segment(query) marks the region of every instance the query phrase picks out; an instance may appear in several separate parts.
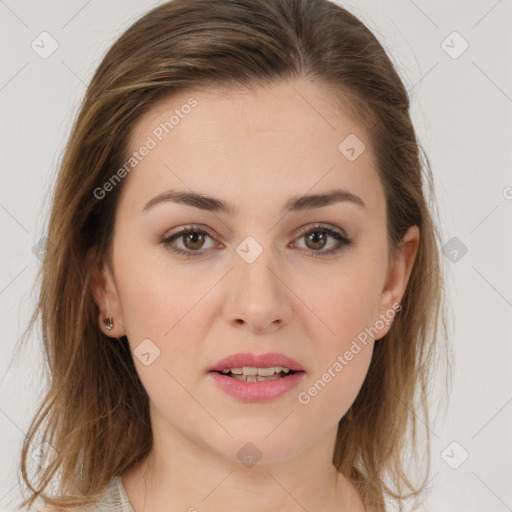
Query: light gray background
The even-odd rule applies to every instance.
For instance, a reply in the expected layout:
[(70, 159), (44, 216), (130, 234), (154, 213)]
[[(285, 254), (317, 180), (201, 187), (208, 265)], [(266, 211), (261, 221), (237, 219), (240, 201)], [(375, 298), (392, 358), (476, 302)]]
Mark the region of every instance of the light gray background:
[[(369, 26), (390, 53), (412, 95), (412, 115), (420, 140), (431, 158), (442, 224), (443, 244), (464, 244), (468, 252), (455, 262), (452, 256), (443, 256), (447, 271), (451, 317), (451, 336), (456, 364), (453, 391), (446, 412), (431, 429), (433, 464), (426, 512), (502, 512), (512, 509), (512, 388), (511, 384), (512, 242), (510, 222), (512, 213), (511, 133), (512, 89), (512, 6), (510, 0), (451, 1), (401, 0), (388, 1), (366, 0), (342, 4)], [(76, 111), (91, 76), (109, 46), (131, 22), (159, 2), (144, 0), (89, 0), (55, 1), (0, 0), (1, 52), (0, 85), (1, 152), (0, 227), (2, 245), (0, 275), (1, 346), (0, 371), (0, 510), (14, 510), (18, 502), (17, 475), (19, 450), (40, 390), (40, 343), (35, 335), (18, 362), (8, 369), (12, 351), (27, 320), (35, 297), (31, 290), (39, 261), (31, 249), (42, 238), (48, 205), (47, 195), (53, 184), (58, 163)], [(45, 30), (59, 43), (56, 51), (44, 60), (30, 45)], [(463, 46), (463, 40), (452, 35), (455, 30), (470, 45), (465, 52), (453, 59)]]

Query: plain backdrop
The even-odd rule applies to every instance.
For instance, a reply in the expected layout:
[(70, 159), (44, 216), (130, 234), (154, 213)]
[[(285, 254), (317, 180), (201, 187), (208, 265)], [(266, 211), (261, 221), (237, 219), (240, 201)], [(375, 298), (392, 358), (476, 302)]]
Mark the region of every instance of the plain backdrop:
[[(413, 123), (432, 164), (439, 208), (451, 317), (450, 335), (455, 361), (453, 390), (445, 410), (431, 427), (432, 467), (425, 512), (504, 512), (512, 509), (512, 379), (511, 375), (512, 341), (512, 228), (512, 126), (512, 3), (506, 0), (451, 1), (401, 0), (364, 0), (341, 4), (355, 14), (373, 31), (393, 59), (411, 95)], [(0, 222), (1, 244), (0, 285), (1, 334), (0, 383), (0, 510), (13, 511), (19, 502), (18, 485), (19, 451), (41, 388), (41, 340), (35, 335), (17, 363), (8, 368), (12, 353), (32, 309), (35, 295), (32, 289), (39, 264), (37, 246), (42, 237), (57, 166), (74, 117), (89, 80), (109, 46), (136, 18), (160, 2), (145, 0), (46, 0), (0, 0), (1, 65), (0, 70)], [(441, 397), (443, 382), (436, 383)]]

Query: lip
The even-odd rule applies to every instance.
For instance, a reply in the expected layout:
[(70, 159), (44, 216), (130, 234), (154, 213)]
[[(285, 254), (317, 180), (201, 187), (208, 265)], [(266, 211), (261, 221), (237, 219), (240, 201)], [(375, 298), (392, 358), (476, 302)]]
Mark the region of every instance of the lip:
[(278, 379), (265, 381), (253, 382), (249, 382), (241, 381), (212, 370), (209, 374), (214, 380), (218, 387), (227, 394), (243, 402), (267, 402), (278, 398), (287, 393), (298, 385), (305, 375), (304, 370)]
[(230, 368), (251, 367), (260, 368), (278, 366), (288, 368), (297, 372), (304, 372), (303, 367), (296, 361), (289, 357), (279, 353), (274, 352), (262, 354), (255, 354), (248, 352), (232, 354), (231, 355), (217, 362), (209, 371), (212, 372), (222, 372), (222, 370)]

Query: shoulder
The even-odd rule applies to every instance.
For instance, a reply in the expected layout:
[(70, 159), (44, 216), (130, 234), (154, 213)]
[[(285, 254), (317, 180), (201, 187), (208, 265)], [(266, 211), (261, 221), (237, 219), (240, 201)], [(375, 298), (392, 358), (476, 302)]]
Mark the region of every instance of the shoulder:
[(59, 509), (54, 506), (50, 505), (38, 505), (40, 506), (35, 506), (30, 508), (28, 512), (62, 512), (66, 510), (67, 509), (59, 508)]
[[(37, 507), (29, 508), (28, 512), (75, 512), (84, 511), (84, 508), (71, 507), (58, 507), (54, 505), (40, 505)], [(86, 510), (96, 511), (101, 510), (107, 510), (103, 508), (91, 507), (93, 508), (87, 508)]]
[(118, 487), (118, 478), (114, 477), (100, 496), (95, 505), (87, 506), (78, 506), (72, 507), (60, 506), (49, 504), (43, 504), (41, 498), (37, 504), (33, 504), (31, 508), (26, 512), (69, 512), (100, 511), (106, 511), (111, 509), (112, 503), (117, 504), (119, 500), (117, 499)]
[[(84, 512), (85, 510), (90, 511), (107, 510), (106, 508), (98, 507), (93, 505), (92, 507), (71, 507), (59, 506), (47, 504), (45, 505), (40, 503), (40, 504), (32, 506), (27, 512)], [(103, 502), (99, 504), (104, 504)]]
[(39, 505), (36, 507), (30, 508), (28, 512), (67, 512), (72, 510), (74, 510), (68, 507), (58, 507), (54, 505)]

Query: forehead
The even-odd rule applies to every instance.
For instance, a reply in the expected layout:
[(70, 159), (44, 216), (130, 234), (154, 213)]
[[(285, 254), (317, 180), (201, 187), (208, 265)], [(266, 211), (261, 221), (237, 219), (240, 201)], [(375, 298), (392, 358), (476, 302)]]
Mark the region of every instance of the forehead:
[[(206, 193), (221, 198), (237, 194), (240, 200), (255, 200), (272, 203), (298, 194), (315, 193), (335, 188), (345, 188), (360, 196), (365, 196), (373, 204), (383, 206), (383, 193), (375, 166), (372, 150), (364, 126), (339, 110), (328, 90), (305, 80), (281, 82), (252, 90), (242, 89), (206, 89), (181, 92), (165, 99), (139, 119), (132, 130), (127, 153), (128, 157), (145, 146), (150, 147), (129, 174), (124, 195), (130, 196), (129, 204), (141, 210), (146, 201), (167, 188)], [(230, 196), (229, 202), (238, 202)]]

